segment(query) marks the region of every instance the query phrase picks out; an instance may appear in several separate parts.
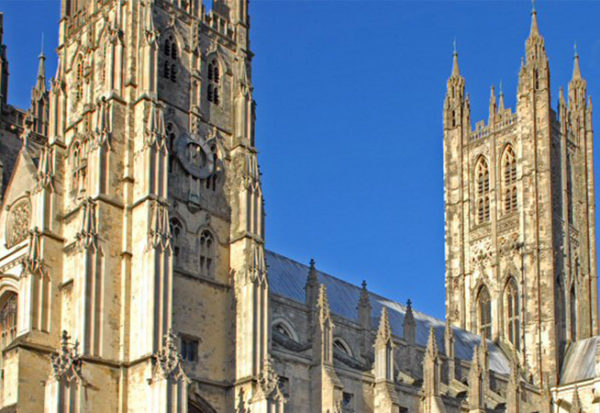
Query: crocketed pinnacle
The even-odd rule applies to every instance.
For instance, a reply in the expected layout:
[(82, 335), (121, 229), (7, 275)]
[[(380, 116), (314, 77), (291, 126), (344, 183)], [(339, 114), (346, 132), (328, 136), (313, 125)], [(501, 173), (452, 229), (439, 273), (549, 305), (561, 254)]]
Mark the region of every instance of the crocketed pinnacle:
[(429, 357), (433, 358), (437, 357), (438, 353), (438, 348), (437, 344), (433, 327), (432, 328), (431, 326), (428, 340), (426, 353)]
[(456, 46), (456, 41), (454, 41), (453, 46), (453, 59), (452, 76), (460, 76), (460, 72), (458, 62), (458, 54)]
[(44, 54), (44, 47), (43, 45), (44, 41), (42, 36), (42, 46), (41, 51), (39, 57), (38, 71), (36, 85), (36, 89), (45, 93), (46, 89), (45, 63), (46, 58)]
[(539, 29), (537, 19), (537, 13), (535, 7), (535, 0), (532, 0), (532, 10), (531, 14), (532, 18), (530, 32), (530, 38), (532, 37), (539, 36)]
[(392, 341), (392, 335), (386, 308), (383, 306), (382, 310), (378, 330), (376, 340), (376, 345), (386, 344)]
[(579, 56), (577, 50), (577, 46), (575, 43), (574, 48), (574, 64), (573, 69), (572, 80), (581, 79), (581, 74), (579, 62)]

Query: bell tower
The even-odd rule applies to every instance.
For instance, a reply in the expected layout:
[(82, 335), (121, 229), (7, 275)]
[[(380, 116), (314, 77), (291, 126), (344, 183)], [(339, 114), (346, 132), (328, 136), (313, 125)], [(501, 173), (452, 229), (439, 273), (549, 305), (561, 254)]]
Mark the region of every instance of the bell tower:
[(464, 94), (464, 79), (460, 76), (456, 54), (444, 104), (444, 167), (446, 234), (446, 312), (451, 323), (500, 343), (518, 354), (520, 363), (534, 378), (538, 384), (556, 384), (566, 346), (571, 342), (597, 334), (598, 324), (595, 248), (594, 195), (592, 149), (591, 107), (576, 55), (567, 103), (561, 90), (557, 112), (551, 106), (550, 73), (544, 40), (538, 27), (537, 14), (534, 8), (531, 18), (531, 25), (520, 70), (515, 112), (505, 106), (503, 92), (498, 97), (492, 87), (488, 124), (481, 120), (471, 130), (468, 99)]
[[(264, 206), (254, 130), (255, 119), (247, 0), (215, 0), (209, 12), (199, 0), (62, 0), (57, 73), (47, 91), (43, 55), (34, 92), (31, 132), (49, 137), (39, 149), (39, 161), (27, 171), (35, 182), (30, 192), (31, 228), (19, 282), (19, 332), (28, 348), (18, 350), (22, 358), (36, 353), (35, 375), (21, 377), (17, 367), (11, 367), (11, 380), (20, 388), (10, 395), (41, 394), (14, 402), (20, 410), (59, 413), (74, 411), (114, 412), (138, 411), (181, 413), (203, 411), (282, 412), (284, 400), (278, 388), (278, 377), (269, 358), (268, 282), (264, 250)], [(0, 49), (0, 79), (7, 70)]]

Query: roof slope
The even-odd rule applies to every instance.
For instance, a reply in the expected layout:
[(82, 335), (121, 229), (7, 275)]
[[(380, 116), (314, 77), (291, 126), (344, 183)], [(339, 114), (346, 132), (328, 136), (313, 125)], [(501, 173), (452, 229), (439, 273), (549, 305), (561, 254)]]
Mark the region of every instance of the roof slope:
[[(266, 251), (269, 283), (271, 292), (301, 303), (305, 303), (305, 293), (304, 288), (309, 267), (271, 251)], [(317, 270), (319, 282), (326, 286), (331, 312), (336, 315), (350, 320), (357, 321), (357, 312), (356, 307), (360, 296), (361, 288)], [(403, 321), (406, 310), (405, 306), (386, 298), (373, 293), (369, 293), (372, 307), (372, 325), (376, 327), (383, 307), (387, 308), (389, 320), (393, 334), (399, 337), (403, 337)], [(413, 310), (414, 317), (416, 322), (416, 341), (419, 346), (426, 347), (430, 328), (433, 327), (438, 343), (443, 349), (445, 322), (417, 311)], [(455, 339), (455, 353), (458, 358), (469, 362), (472, 358), (474, 345), (480, 345), (480, 337), (461, 329), (453, 328)], [(510, 372), (510, 362), (500, 348), (488, 341), (490, 369), (505, 375)]]
[(598, 347), (600, 344), (600, 336), (595, 336), (585, 339), (579, 340), (569, 346), (562, 368), (560, 381), (560, 385), (565, 384), (573, 383), (590, 379), (597, 377), (596, 366), (596, 356)]

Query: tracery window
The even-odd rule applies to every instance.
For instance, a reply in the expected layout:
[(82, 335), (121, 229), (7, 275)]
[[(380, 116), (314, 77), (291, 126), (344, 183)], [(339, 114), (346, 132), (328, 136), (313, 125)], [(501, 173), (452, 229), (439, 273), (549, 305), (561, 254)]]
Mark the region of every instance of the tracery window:
[(87, 164), (86, 151), (86, 147), (85, 143), (77, 142), (73, 144), (72, 153), (72, 190), (74, 191), (73, 195), (77, 195), (85, 190), (85, 182), (87, 174), (86, 171)]
[(520, 315), (518, 293), (516, 285), (512, 278), (506, 285), (504, 297), (505, 297), (504, 303), (506, 312), (506, 337), (510, 343), (512, 343), (516, 349), (520, 349)]
[(477, 221), (479, 224), (489, 222), (490, 218), (490, 189), (489, 170), (487, 162), (482, 156), (477, 162), (475, 170), (476, 186)]
[(214, 263), (215, 249), (214, 240), (212, 234), (207, 229), (201, 233), (200, 240), (200, 275), (212, 278), (214, 271)]
[(16, 336), (17, 324), (17, 294), (13, 292), (9, 292), (4, 295), (0, 301), (0, 328), (1, 348), (4, 348), (14, 340)]
[(479, 334), (483, 337), (490, 338), (491, 336), (492, 321), (491, 318), (491, 301), (489, 292), (487, 287), (483, 286), (480, 290), (477, 299), (478, 320)]
[(178, 49), (177, 44), (173, 36), (169, 35), (165, 40), (163, 44), (163, 57), (164, 61), (163, 66), (163, 77), (173, 82), (177, 82), (178, 66)]
[(170, 219), (170, 231), (172, 239), (172, 244), (173, 256), (175, 257), (179, 256), (180, 252), (180, 248), (182, 233), (182, 226), (178, 219)]
[(216, 58), (213, 58), (208, 65), (208, 71), (207, 75), (208, 79), (207, 94), (207, 100), (218, 106), (220, 102), (220, 71), (218, 62)]
[(516, 212), (517, 208), (517, 172), (516, 157), (511, 145), (508, 145), (502, 157), (503, 181), (503, 190), (504, 212), (507, 214)]

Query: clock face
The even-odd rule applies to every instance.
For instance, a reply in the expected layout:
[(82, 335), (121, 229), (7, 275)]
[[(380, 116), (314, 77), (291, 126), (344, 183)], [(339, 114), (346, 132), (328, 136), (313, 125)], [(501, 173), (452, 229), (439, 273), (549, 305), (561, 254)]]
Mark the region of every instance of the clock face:
[(191, 136), (184, 134), (177, 139), (175, 146), (177, 158), (186, 172), (198, 179), (204, 179), (209, 177), (214, 171), (214, 167), (213, 154), (206, 142), (197, 136)]

